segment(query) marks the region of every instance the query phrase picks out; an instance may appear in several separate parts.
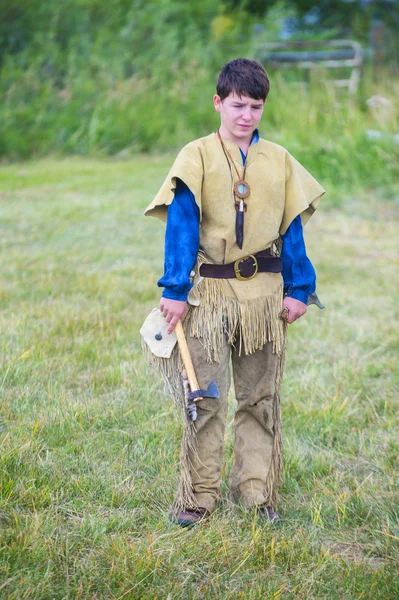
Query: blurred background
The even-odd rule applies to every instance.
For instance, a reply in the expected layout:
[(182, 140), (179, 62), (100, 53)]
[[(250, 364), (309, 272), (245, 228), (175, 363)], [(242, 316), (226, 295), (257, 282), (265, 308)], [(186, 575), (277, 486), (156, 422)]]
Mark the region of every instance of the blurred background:
[(285, 146), (331, 188), (339, 181), (346, 187), (389, 187), (398, 177), (399, 126), (398, 121), (399, 8), (397, 0), (204, 0), (63, 0), (0, 0), (1, 15), (0, 30), (0, 158), (13, 160), (59, 153), (127, 157), (141, 152), (158, 153), (177, 148), (192, 139), (207, 134), (218, 126), (212, 104), (216, 78), (222, 64), (237, 56), (252, 57), (262, 61), (271, 78), (271, 91), (262, 124), (261, 135)]
[[(0, 45), (0, 90), (2, 97), (0, 151), (1, 156), (22, 157), (58, 150), (85, 154), (93, 151), (114, 154), (123, 150), (148, 151), (180, 145), (185, 138), (207, 133), (215, 122), (210, 106), (217, 74), (222, 64), (233, 57), (244, 56), (262, 59), (268, 69), (264, 45), (271, 42), (314, 41), (337, 39), (352, 39), (361, 43), (363, 60), (361, 81), (354, 100), (362, 111), (367, 112), (366, 100), (371, 94), (395, 92), (391, 85), (398, 72), (399, 46), (399, 7), (396, 0), (201, 0), (65, 0), (1, 0)], [(285, 129), (285, 113), (277, 104), (293, 103), (293, 89), (277, 93), (272, 70), (273, 107), (268, 116), (272, 130)], [(289, 82), (291, 74), (285, 69), (284, 80)], [(317, 126), (326, 126), (323, 119)], [(319, 73), (317, 79), (327, 78)]]

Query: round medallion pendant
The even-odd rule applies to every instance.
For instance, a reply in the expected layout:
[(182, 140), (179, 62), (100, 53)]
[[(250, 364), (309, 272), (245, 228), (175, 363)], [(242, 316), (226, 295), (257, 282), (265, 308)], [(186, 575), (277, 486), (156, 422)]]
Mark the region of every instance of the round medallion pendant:
[(246, 181), (242, 180), (238, 180), (234, 185), (234, 191), (235, 195), (239, 198), (244, 199), (248, 197), (250, 193), (250, 187), (248, 183)]

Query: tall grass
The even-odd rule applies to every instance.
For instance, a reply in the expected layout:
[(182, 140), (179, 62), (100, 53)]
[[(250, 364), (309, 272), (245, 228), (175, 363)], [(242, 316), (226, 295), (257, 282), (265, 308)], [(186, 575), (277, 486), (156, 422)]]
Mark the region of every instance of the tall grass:
[(208, 524), (187, 532), (168, 521), (168, 511), (178, 481), (180, 418), (142, 357), (138, 329), (160, 297), (156, 282), (162, 271), (162, 228), (159, 222), (141, 216), (169, 168), (171, 156), (137, 156), (130, 160), (71, 158), (0, 165), (0, 392), (0, 598), (10, 600), (63, 600), (67, 599), (208, 600), (395, 600), (399, 597), (398, 568), (399, 561), (398, 362), (397, 244), (399, 219), (395, 202), (360, 189), (344, 197), (341, 208), (325, 210), (325, 201), (306, 227), (307, 248), (318, 272), (318, 291), (327, 310), (310, 309), (305, 318), (290, 327), (286, 373), (283, 388), (285, 478), (279, 510), (283, 516), (282, 528), (266, 527), (253, 513), (231, 505), (226, 484), (232, 461), (234, 393), (230, 399), (221, 505)]
[[(207, 134), (219, 125), (212, 103), (217, 70), (202, 62), (195, 56), (169, 62), (169, 69), (155, 68), (146, 76), (138, 73), (124, 79), (100, 67), (95, 77), (72, 68), (61, 88), (53, 78), (41, 78), (33, 65), (14, 78), (14, 70), (7, 76), (7, 66), (3, 70), (3, 84), (4, 99), (0, 107), (0, 154), (10, 158), (24, 158), (52, 153), (104, 154), (128, 156), (141, 152), (155, 153), (177, 148), (194, 138)], [(271, 92), (265, 108), (261, 129), (262, 136), (285, 146), (294, 154), (300, 155), (303, 163), (318, 177), (334, 187), (337, 199), (344, 189), (362, 187), (390, 189), (399, 176), (399, 146), (394, 140), (392, 134), (399, 132), (399, 86), (386, 80), (377, 86), (367, 75), (355, 98), (350, 98), (345, 90), (338, 90), (322, 79), (313, 78), (309, 85), (292, 84), (280, 74), (271, 72)], [(391, 108), (371, 111), (365, 101), (375, 93), (384, 96), (391, 102)], [(368, 140), (366, 133), (369, 129), (382, 131), (382, 139)]]
[[(222, 63), (234, 57), (259, 55), (263, 42), (275, 38), (287, 13), (294, 15), (293, 9), (278, 3), (268, 12), (263, 33), (256, 35), (250, 31), (255, 18), (243, 9), (236, 9), (230, 14), (220, 1), (188, 2), (177, 3), (173, 0), (157, 2), (114, 0), (112, 10), (101, 0), (72, 0), (59, 4), (34, 1), (20, 13), (20, 49), (2, 56), (0, 76), (0, 156), (10, 160), (55, 153), (89, 155), (133, 155), (141, 152), (156, 153), (178, 148), (192, 139), (207, 134), (219, 125), (212, 103), (217, 75)], [(336, 188), (381, 187), (388, 189), (399, 175), (398, 146), (391, 140), (391, 134), (399, 132), (399, 88), (387, 72), (377, 85), (372, 79), (366, 67), (358, 94), (351, 98), (345, 91), (333, 88), (327, 81), (331, 75), (317, 71), (310, 79), (310, 84), (294, 85), (290, 73), (271, 72), (271, 90), (261, 129), (263, 136), (280, 143), (301, 156), (304, 163), (317, 176)], [(384, 95), (392, 104), (391, 110), (370, 112), (365, 101), (374, 94)], [(367, 140), (367, 129), (377, 129), (388, 135), (380, 140)], [(0, 37), (16, 43), (18, 31), (9, 35), (2, 27)], [(26, 27), (29, 19), (33, 21), (32, 28)]]

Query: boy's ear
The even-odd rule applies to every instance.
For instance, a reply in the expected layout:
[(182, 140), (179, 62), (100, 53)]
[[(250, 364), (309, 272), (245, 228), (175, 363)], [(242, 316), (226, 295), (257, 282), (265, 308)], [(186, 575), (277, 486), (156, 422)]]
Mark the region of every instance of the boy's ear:
[(213, 97), (214, 107), (217, 112), (220, 112), (222, 107), (222, 102), (219, 95), (217, 94), (216, 93)]

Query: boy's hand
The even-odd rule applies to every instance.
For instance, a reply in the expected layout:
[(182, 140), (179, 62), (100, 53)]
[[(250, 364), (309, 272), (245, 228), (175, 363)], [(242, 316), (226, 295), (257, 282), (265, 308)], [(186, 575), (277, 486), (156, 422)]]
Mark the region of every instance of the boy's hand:
[(161, 298), (160, 305), (160, 309), (165, 319), (170, 325), (168, 329), (168, 334), (172, 333), (179, 319), (183, 317), (187, 309), (187, 302), (183, 301), (173, 300), (165, 298)]
[(287, 322), (290, 324), (302, 316), (307, 312), (307, 305), (301, 301), (288, 296), (285, 296), (283, 300), (283, 309), (286, 308), (288, 309), (288, 315)]

